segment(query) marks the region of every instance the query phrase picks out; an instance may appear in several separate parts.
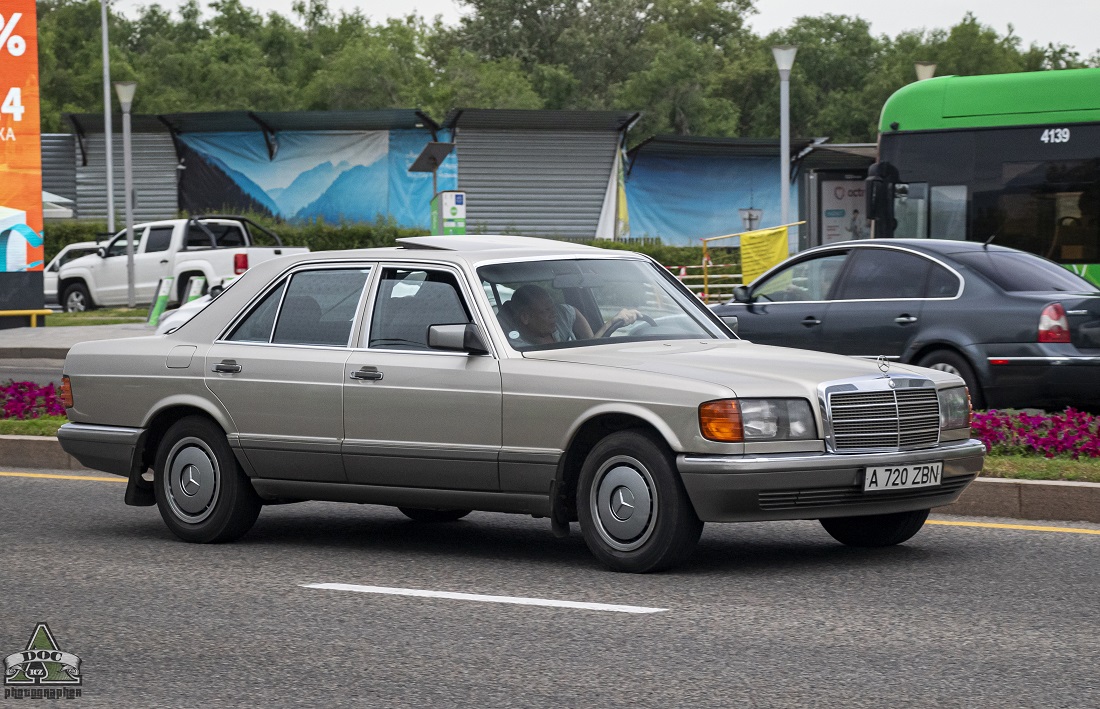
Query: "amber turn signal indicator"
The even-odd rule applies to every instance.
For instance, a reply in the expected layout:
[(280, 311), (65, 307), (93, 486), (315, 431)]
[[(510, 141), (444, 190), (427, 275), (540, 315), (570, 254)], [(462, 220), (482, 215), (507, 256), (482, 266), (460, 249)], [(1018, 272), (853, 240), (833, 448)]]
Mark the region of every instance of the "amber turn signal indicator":
[(63, 375), (60, 390), (60, 397), (64, 407), (67, 409), (74, 406), (71, 383), (68, 375)]
[(705, 439), (721, 442), (743, 442), (743, 431), (741, 414), (737, 400), (718, 400), (704, 403), (699, 408), (700, 431)]

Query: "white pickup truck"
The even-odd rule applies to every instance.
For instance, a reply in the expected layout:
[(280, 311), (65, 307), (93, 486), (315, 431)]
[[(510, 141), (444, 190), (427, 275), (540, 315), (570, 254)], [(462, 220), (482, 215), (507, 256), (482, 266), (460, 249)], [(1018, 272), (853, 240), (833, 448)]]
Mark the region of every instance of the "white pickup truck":
[[(174, 277), (174, 286), (169, 302), (183, 302), (192, 278), (205, 277), (207, 286), (219, 286), (253, 266), (280, 255), (308, 252), (308, 247), (284, 247), (277, 235), (246, 218), (234, 216), (208, 216), (143, 223), (134, 226), (134, 266), (135, 302), (142, 304), (152, 303), (161, 278)], [(128, 301), (127, 238), (124, 229), (95, 253), (64, 263), (58, 274), (59, 303), (66, 312), (81, 311), (103, 306), (125, 305)]]

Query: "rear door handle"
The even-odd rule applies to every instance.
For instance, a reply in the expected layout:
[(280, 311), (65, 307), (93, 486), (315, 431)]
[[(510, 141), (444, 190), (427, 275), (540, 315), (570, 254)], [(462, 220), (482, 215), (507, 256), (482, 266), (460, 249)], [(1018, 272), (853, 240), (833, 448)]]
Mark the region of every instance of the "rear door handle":
[(813, 316), (808, 316), (802, 320), (801, 324), (806, 327), (812, 327), (821, 324), (820, 320)]
[(242, 365), (239, 364), (232, 360), (226, 360), (214, 365), (212, 371), (219, 373), (238, 373), (242, 371)]
[(349, 375), (351, 379), (364, 380), (370, 380), (374, 381), (383, 379), (383, 373), (374, 369), (363, 368), (359, 370), (353, 371)]
[(904, 314), (894, 319), (894, 321), (899, 324), (910, 324), (916, 322), (919, 319), (915, 316), (911, 316), (907, 314)]

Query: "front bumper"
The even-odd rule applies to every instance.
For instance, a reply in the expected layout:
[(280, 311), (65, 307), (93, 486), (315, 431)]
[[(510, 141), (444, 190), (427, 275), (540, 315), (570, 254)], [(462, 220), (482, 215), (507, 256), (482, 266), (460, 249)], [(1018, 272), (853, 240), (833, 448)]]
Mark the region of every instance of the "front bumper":
[[(721, 456), (682, 454), (677, 457), (677, 467), (700, 520), (717, 522), (801, 519), (881, 514), (931, 508), (952, 503), (981, 471), (986, 450), (982, 441), (972, 440), (942, 444), (936, 448), (899, 452), (843, 455), (834, 453)], [(867, 493), (863, 491), (863, 473), (867, 466), (928, 463), (943, 462), (943, 478), (940, 486)]]
[(63, 450), (70, 454), (86, 467), (130, 478), (138, 459), (140, 444), (145, 433), (145, 429), (74, 423), (66, 423), (57, 431), (57, 437)]

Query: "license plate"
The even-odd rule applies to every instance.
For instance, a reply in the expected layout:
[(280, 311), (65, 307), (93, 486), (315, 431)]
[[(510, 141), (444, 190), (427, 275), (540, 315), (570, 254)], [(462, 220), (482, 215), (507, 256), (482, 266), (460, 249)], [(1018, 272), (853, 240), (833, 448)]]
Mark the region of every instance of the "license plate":
[(942, 476), (942, 462), (903, 465), (870, 467), (866, 469), (864, 481), (864, 491), (873, 491), (918, 488), (941, 485)]

